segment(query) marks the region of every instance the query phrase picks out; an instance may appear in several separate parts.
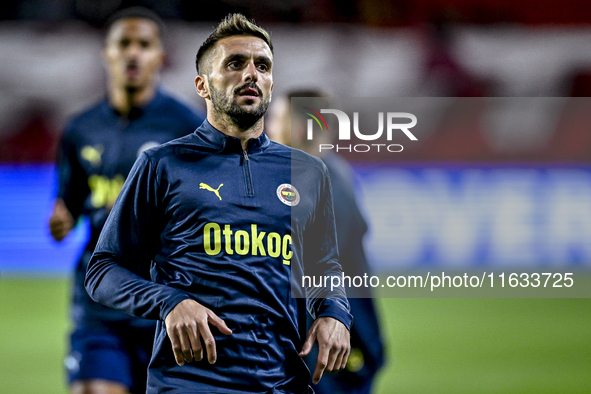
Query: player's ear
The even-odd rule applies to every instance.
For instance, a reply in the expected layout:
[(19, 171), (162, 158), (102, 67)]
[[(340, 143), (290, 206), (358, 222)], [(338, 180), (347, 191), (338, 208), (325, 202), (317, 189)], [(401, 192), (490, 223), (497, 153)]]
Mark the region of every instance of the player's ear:
[(108, 71), (109, 69), (108, 51), (108, 47), (105, 45), (104, 45), (101, 52), (102, 56), (102, 62), (104, 69)]
[(200, 97), (206, 99), (210, 98), (208, 82), (204, 75), (198, 75), (195, 79), (195, 85), (196, 91)]
[(168, 57), (166, 52), (165, 51), (161, 51), (160, 58), (160, 68), (162, 68), (166, 65), (168, 61)]
[(269, 100), (270, 103), (272, 99), (272, 95), (274, 84), (274, 83), (272, 83), (270, 91)]

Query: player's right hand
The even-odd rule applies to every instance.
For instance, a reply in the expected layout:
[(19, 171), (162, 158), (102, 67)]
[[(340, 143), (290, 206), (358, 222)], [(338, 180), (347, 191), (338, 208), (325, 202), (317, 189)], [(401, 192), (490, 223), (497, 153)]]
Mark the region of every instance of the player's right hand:
[(50, 232), (52, 236), (56, 241), (60, 241), (73, 229), (74, 225), (74, 220), (72, 215), (61, 198), (56, 199), (56, 200), (52, 214), (49, 220), (49, 226)]
[(190, 362), (194, 360), (198, 361), (203, 358), (203, 351), (201, 340), (202, 338), (206, 349), (209, 363), (212, 364), (216, 362), (217, 355), (216, 350), (215, 340), (210, 330), (209, 323), (215, 326), (224, 334), (228, 335), (233, 332), (227, 327), (226, 323), (213, 312), (192, 299), (186, 299), (177, 304), (165, 318), (165, 322), (166, 330), (171, 342), (173, 351), (177, 364), (181, 366), (186, 362)]

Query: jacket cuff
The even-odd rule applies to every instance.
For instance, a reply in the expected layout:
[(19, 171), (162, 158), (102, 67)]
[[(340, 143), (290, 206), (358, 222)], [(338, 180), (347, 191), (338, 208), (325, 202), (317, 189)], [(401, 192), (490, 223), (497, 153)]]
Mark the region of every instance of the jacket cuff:
[(177, 305), (182, 301), (186, 299), (191, 299), (188, 295), (183, 293), (179, 293), (168, 299), (163, 302), (163, 304), (160, 309), (160, 319), (164, 322), (167, 316), (172, 310)]
[(340, 301), (340, 299), (325, 299), (322, 305), (316, 314), (316, 319), (320, 317), (331, 317), (338, 320), (344, 324), (346, 328), (350, 331), (353, 321), (353, 316)]

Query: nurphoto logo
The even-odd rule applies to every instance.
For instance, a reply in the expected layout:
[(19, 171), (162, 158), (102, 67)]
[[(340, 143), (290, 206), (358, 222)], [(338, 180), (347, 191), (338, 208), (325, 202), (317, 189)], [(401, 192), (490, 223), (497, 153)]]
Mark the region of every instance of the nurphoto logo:
[[(338, 123), (338, 141), (350, 141), (353, 133), (356, 138), (363, 141), (376, 141), (381, 139), (385, 129), (386, 141), (391, 142), (395, 133), (402, 132), (410, 141), (417, 141), (416, 136), (409, 130), (417, 125), (417, 117), (411, 113), (405, 112), (378, 112), (378, 126), (377, 131), (370, 133), (368, 130), (360, 131), (359, 112), (353, 112), (353, 119), (352, 126), (349, 115), (343, 111), (336, 109), (320, 109), (320, 112), (309, 107), (303, 107), (305, 115), (310, 117), (307, 121), (307, 130), (306, 137), (309, 141), (314, 139), (314, 127), (322, 133), (329, 132), (329, 127), (326, 118), (321, 114), (331, 114), (335, 116)], [(340, 151), (345, 150), (351, 152), (366, 152), (375, 151), (402, 152), (403, 146), (399, 144), (380, 143), (362, 144), (349, 144), (349, 145), (326, 143), (319, 143), (319, 152), (326, 150), (333, 150)]]

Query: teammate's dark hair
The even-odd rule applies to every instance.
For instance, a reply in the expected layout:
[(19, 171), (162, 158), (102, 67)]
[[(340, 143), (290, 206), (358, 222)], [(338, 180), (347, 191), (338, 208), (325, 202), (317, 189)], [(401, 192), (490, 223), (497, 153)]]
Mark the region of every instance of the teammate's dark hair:
[(285, 95), (290, 99), (296, 97), (305, 97), (314, 98), (329, 97), (326, 93), (319, 89), (315, 88), (300, 88), (298, 89), (291, 90)]
[(243, 14), (236, 13), (227, 15), (217, 27), (207, 38), (198, 50), (196, 57), (196, 66), (197, 74), (209, 73), (209, 66), (207, 59), (211, 49), (220, 40), (228, 37), (240, 35), (253, 36), (260, 38), (268, 45), (273, 54), (273, 48), (269, 33), (265, 30), (246, 18)]
[[(336, 98), (330, 96), (329, 92), (320, 88), (312, 87), (305, 87), (301, 88), (295, 88), (288, 91), (285, 96), (290, 104), (292, 98), (309, 98), (314, 100), (306, 101), (301, 101), (300, 104), (307, 103), (303, 106), (307, 107), (334, 108), (339, 106), (335, 102)], [(320, 139), (316, 139), (316, 144), (320, 141), (329, 143), (337, 137), (331, 133), (324, 133)], [(338, 130), (338, 125), (336, 125), (336, 117), (327, 117), (326, 120), (330, 130)], [(312, 143), (312, 141), (302, 141), (303, 144), (307, 144)], [(300, 116), (303, 114), (293, 114), (293, 116)]]
[(165, 34), (165, 25), (163, 21), (159, 15), (153, 11), (144, 7), (135, 6), (120, 10), (115, 13), (108, 18), (105, 24), (105, 31), (108, 33), (114, 24), (118, 21), (124, 19), (144, 19), (149, 20), (155, 23), (158, 27), (159, 33), (161, 40)]
[(309, 87), (311, 88), (296, 88), (289, 91), (286, 94), (287, 99), (291, 101), (292, 98), (314, 98), (313, 103), (323, 108), (334, 108), (334, 98), (330, 97), (329, 93), (319, 88)]

